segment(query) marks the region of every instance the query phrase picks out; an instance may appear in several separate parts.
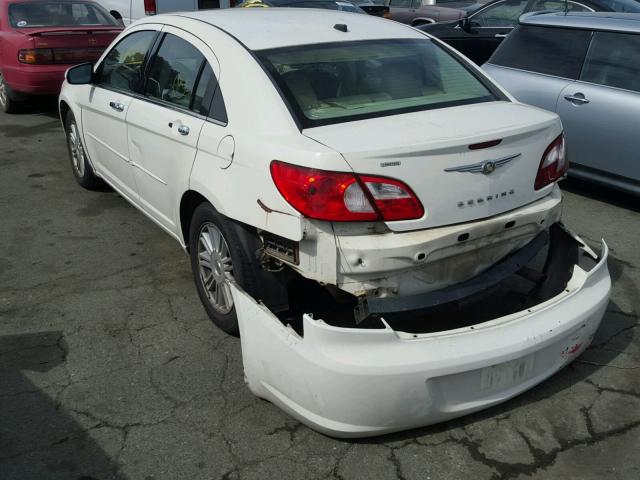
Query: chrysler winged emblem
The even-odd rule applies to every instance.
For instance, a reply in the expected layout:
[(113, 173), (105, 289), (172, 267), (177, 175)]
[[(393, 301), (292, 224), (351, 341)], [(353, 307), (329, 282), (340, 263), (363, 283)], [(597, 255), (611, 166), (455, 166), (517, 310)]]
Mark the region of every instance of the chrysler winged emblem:
[(518, 153), (516, 154), (493, 160), (488, 160), (472, 164), (463, 165), (444, 169), (445, 172), (453, 172), (476, 173), (481, 173), (485, 175), (489, 175), (497, 169), (505, 165), (522, 154)]

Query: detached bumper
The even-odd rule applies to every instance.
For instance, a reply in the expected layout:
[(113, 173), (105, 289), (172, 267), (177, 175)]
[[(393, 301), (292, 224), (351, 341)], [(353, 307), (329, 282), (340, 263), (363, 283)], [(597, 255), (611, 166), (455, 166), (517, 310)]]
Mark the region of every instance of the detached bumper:
[[(338, 328), (306, 314), (303, 319), (304, 338), (282, 323), (265, 307), (233, 285), (232, 289), (240, 325), (245, 376), (252, 393), (272, 402), (312, 428), (335, 437), (358, 437), (376, 435), (428, 425), (476, 411), (504, 401), (536, 385), (576, 358), (590, 343), (606, 309), (611, 286), (607, 265), (608, 248), (603, 241), (601, 257), (589, 272), (576, 265), (565, 289), (553, 298), (526, 310), (469, 327), (429, 334), (411, 334), (395, 331), (387, 324), (379, 329)], [(580, 247), (581, 253), (587, 255), (588, 249)]]

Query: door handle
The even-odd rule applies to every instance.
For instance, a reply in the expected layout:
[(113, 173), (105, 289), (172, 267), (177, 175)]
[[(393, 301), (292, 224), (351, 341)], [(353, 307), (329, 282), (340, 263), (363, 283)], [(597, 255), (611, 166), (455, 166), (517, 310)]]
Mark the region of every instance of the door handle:
[(564, 98), (568, 101), (579, 104), (586, 104), (590, 103), (590, 101), (584, 97), (584, 95), (580, 93), (577, 93), (573, 95), (565, 95)]
[(117, 102), (111, 101), (109, 104), (112, 109), (117, 111), (120, 112), (124, 111), (125, 107), (125, 105), (119, 102)]
[(508, 33), (497, 33), (493, 36), (496, 38), (506, 38), (508, 35)]
[(178, 127), (178, 131), (181, 135), (186, 136), (190, 133), (190, 129), (189, 127), (185, 125), (182, 125)]

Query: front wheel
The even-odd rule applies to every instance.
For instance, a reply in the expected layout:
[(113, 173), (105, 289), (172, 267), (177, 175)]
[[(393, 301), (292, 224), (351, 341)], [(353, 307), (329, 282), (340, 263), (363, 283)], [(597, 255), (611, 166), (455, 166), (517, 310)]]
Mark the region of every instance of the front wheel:
[(248, 255), (242, 245), (239, 234), (232, 221), (221, 215), (208, 203), (203, 203), (196, 208), (192, 218), (189, 235), (190, 255), (192, 271), (200, 299), (208, 315), (215, 325), (227, 333), (238, 334), (239, 327), (231, 291), (228, 280), (235, 280), (248, 294), (255, 294), (257, 289), (258, 267), (257, 260)]
[(77, 124), (74, 115), (69, 111), (66, 116), (65, 121), (65, 130), (67, 141), (68, 151), (73, 173), (76, 180), (82, 187), (91, 190), (102, 188), (104, 185), (103, 181), (95, 175), (91, 166), (87, 159)]

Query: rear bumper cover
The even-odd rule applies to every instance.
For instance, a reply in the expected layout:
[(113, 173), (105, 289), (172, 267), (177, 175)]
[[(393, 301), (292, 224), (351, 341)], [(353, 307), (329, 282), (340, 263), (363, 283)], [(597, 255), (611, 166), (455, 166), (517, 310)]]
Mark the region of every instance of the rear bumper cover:
[[(566, 288), (551, 299), (520, 312), (469, 327), (442, 332), (416, 335), (395, 331), (387, 324), (380, 329), (338, 328), (306, 314), (303, 319), (304, 338), (282, 323), (263, 305), (256, 302), (235, 285), (231, 284), (241, 331), (243, 360), (246, 380), (253, 393), (272, 402), (312, 428), (336, 437), (357, 437), (377, 435), (428, 425), (486, 408), (511, 398), (546, 379), (578, 356), (590, 343), (605, 312), (611, 287), (607, 264), (608, 248), (603, 241), (601, 255), (594, 267), (586, 271), (576, 264)], [(589, 247), (580, 247), (581, 254), (589, 254)]]
[(18, 67), (6, 67), (3, 71), (7, 83), (13, 90), (17, 92), (38, 95), (53, 95), (59, 93), (63, 82), (66, 70), (74, 65), (22, 65)]

